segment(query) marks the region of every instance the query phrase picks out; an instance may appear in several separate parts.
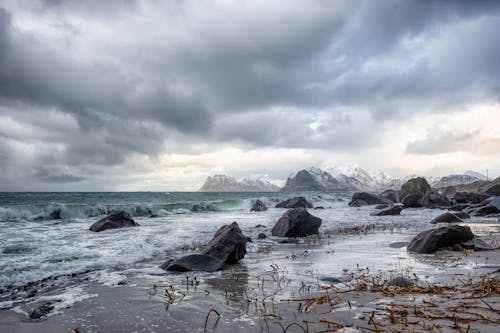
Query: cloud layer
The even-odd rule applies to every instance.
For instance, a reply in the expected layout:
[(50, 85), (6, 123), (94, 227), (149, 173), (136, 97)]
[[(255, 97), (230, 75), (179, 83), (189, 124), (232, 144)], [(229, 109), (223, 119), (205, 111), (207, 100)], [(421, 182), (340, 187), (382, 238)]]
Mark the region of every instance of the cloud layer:
[[(500, 95), (500, 45), (497, 34), (500, 27), (500, 4), (495, 1), (354, 1), (333, 3), (329, 1), (276, 1), (272, 6), (266, 1), (104, 1), (6, 1), (0, 6), (0, 167), (0, 190), (33, 189), (113, 189), (129, 175), (146, 170), (144, 159), (153, 164), (167, 154), (196, 155), (219, 151), (231, 146), (255, 151), (259, 149), (301, 149), (308, 156), (332, 154), (350, 159), (386, 145), (387, 131), (397, 132), (398, 126), (427, 115), (453, 115), (486, 104), (498, 106)], [(435, 135), (424, 133), (416, 138), (399, 137), (407, 145), (401, 148), (400, 155), (428, 155), (468, 151), (476, 144), (489, 142), (492, 137), (479, 126)], [(489, 144), (482, 151), (486, 156), (498, 152)], [(381, 148), (380, 154), (394, 154)]]

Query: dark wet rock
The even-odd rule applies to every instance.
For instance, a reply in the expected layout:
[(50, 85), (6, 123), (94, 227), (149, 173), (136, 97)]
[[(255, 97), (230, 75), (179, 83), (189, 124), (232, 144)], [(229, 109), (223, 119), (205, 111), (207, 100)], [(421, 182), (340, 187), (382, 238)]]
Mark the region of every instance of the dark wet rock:
[(468, 241), (461, 244), (464, 248), (468, 249), (472, 249), (476, 251), (491, 251), (496, 249), (482, 239), (478, 237), (476, 237), (471, 240)]
[(251, 238), (251, 237), (246, 236), (246, 238), (247, 242), (251, 242), (249, 243), (253, 242)]
[(456, 215), (450, 212), (446, 212), (442, 214), (433, 219), (430, 223), (436, 224), (437, 223), (460, 223), (464, 221)]
[(127, 212), (123, 211), (119, 211), (113, 213), (98, 221), (91, 225), (90, 230), (95, 232), (99, 232), (110, 229), (139, 226)]
[(412, 207), (428, 207), (430, 203), (431, 193), (431, 188), (426, 179), (422, 177), (417, 177), (409, 180), (401, 186), (400, 197), (401, 201), (405, 206)]
[(296, 208), (294, 209), (290, 209), (284, 213), (276, 223), (271, 232), (273, 236), (284, 237), (303, 237), (314, 234), (317, 234), (320, 226), (321, 226), (321, 219), (312, 215), (304, 208)]
[(461, 244), (455, 244), (448, 248), (449, 250), (458, 252), (462, 252), (464, 249)]
[(439, 192), (435, 190), (431, 190), (429, 206), (432, 207), (448, 207), (452, 204), (451, 203), (450, 199), (446, 196), (439, 193)]
[(449, 186), (441, 189), (441, 194), (447, 196), (449, 198), (455, 197), (454, 196), (456, 192), (457, 192), (455, 187), (453, 186)]
[(460, 203), (465, 203), (476, 204), (480, 203), (489, 197), (491, 196), (483, 194), (482, 194), (474, 192), (456, 192), (454, 196), (454, 198), (455, 202)]
[(402, 208), (400, 205), (396, 205), (380, 210), (381, 211), (371, 213), (370, 215), (375, 216), (383, 216), (400, 215)]
[(485, 194), (493, 196), (500, 196), (500, 184), (496, 184), (492, 186), (485, 190)]
[(318, 206), (313, 209), (318, 210), (322, 210), (326, 208), (322, 206)]
[(500, 213), (500, 196), (495, 196), (497, 197), (491, 197), (486, 199), (479, 204), (469, 207), (465, 212), (469, 213), (474, 216), (483, 216), (494, 215)]
[(168, 260), (163, 264), (159, 267), (165, 270), (172, 271), (182, 272), (191, 271), (201, 271), (212, 272), (222, 270), (224, 266), (224, 261), (218, 259), (208, 255), (200, 254), (191, 254), (175, 260)]
[(237, 223), (233, 222), (232, 224), (223, 226), (217, 231), (212, 239), (203, 249), (202, 254), (208, 255), (216, 258), (228, 264), (235, 264), (246, 255), (246, 246), (247, 238), (241, 231)]
[(54, 302), (46, 302), (39, 306), (30, 312), (32, 313), (29, 314), (29, 318), (33, 320), (39, 319), (43, 317), (46, 317), (54, 308)]
[(459, 203), (452, 205), (449, 209), (449, 210), (456, 211), (461, 211), (465, 209), (470, 207), (470, 204)]
[(318, 279), (324, 282), (330, 283), (332, 284), (341, 283), (345, 282), (343, 280), (337, 277), (329, 276), (322, 276)]
[(254, 228), (265, 228), (266, 226), (259, 224), (253, 227)]
[(464, 212), (459, 211), (461, 212), (450, 212), (452, 213), (458, 217), (462, 219), (469, 219), (470, 217), (471, 216), (468, 213)]
[(388, 284), (390, 286), (395, 286), (404, 288), (406, 287), (410, 287), (414, 285), (414, 282), (411, 280), (401, 275), (398, 275), (389, 281)]
[(258, 235), (258, 239), (263, 239), (267, 238), (267, 235), (263, 233), (259, 233)]
[(217, 208), (214, 206), (210, 204), (194, 204), (191, 209), (192, 212), (204, 212), (217, 211)]
[(456, 244), (460, 244), (469, 241), (475, 237), (468, 226), (452, 225), (442, 227), (425, 231), (420, 233), (413, 238), (407, 248), (410, 251), (421, 253), (433, 253), (442, 248), (450, 247)]
[(470, 211), (472, 215), (477, 216), (486, 216), (499, 213), (498, 209), (497, 208), (492, 206), (491, 206), (488, 205), (477, 208), (476, 208)]
[(362, 201), (367, 203), (365, 204), (372, 205), (387, 204), (392, 203), (388, 200), (380, 197), (374, 194), (373, 194), (366, 192), (357, 192), (352, 196), (351, 201), (348, 205), (352, 207), (357, 207), (357, 206), (353, 204), (357, 201)]
[(380, 198), (389, 200), (393, 203), (398, 203), (400, 199), (400, 192), (396, 190), (387, 190), (383, 192), (380, 194)]
[(390, 205), (388, 204), (382, 204), (378, 205), (374, 208), (377, 209), (384, 209), (390, 207)]
[(252, 206), (250, 210), (253, 211), (259, 212), (264, 211), (268, 210), (267, 209), (266, 205), (260, 200), (256, 200)]
[(279, 242), (279, 243), (284, 244), (299, 244), (299, 240), (295, 238), (287, 238), (289, 239), (284, 239), (280, 241)]
[(305, 197), (295, 197), (290, 199), (283, 201), (279, 203), (274, 207), (278, 208), (313, 208), (313, 204), (308, 201)]
[(357, 199), (352, 201), (349, 204), (350, 207), (358, 207), (367, 206), (368, 204), (367, 202), (362, 200)]
[(408, 242), (394, 242), (389, 244), (389, 247), (394, 248), (401, 248), (406, 246), (410, 243)]

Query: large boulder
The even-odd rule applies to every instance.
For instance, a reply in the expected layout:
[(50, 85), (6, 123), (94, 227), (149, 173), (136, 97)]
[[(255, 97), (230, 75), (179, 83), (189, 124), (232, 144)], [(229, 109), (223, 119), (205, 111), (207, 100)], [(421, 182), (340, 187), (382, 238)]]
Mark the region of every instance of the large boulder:
[(456, 192), (454, 196), (454, 198), (455, 202), (460, 203), (465, 203), (476, 204), (480, 203), (489, 197), (491, 196), (474, 192)]
[(420, 233), (413, 238), (407, 248), (410, 251), (421, 253), (433, 253), (442, 248), (452, 247), (457, 244), (461, 244), (473, 239), (474, 235), (468, 226), (451, 225), (425, 231)]
[(139, 226), (127, 212), (123, 211), (118, 211), (111, 214), (96, 222), (90, 226), (89, 230), (96, 232), (100, 232), (105, 230), (119, 228)]
[(266, 205), (261, 201), (262, 200), (257, 199), (252, 206), (250, 210), (251, 211), (261, 212), (262, 211), (266, 211), (267, 209)]
[(442, 214), (433, 219), (430, 223), (434, 224), (439, 223), (460, 223), (464, 221), (459, 217), (453, 213), (450, 212), (446, 212)]
[(212, 272), (222, 270), (224, 266), (224, 261), (218, 259), (208, 255), (200, 254), (191, 254), (175, 260), (168, 260), (159, 267), (165, 270), (181, 272), (192, 271), (201, 271)]
[(246, 246), (247, 238), (241, 231), (237, 223), (233, 222), (232, 224), (223, 226), (217, 231), (212, 239), (203, 249), (202, 254), (211, 256), (224, 262), (227, 264), (235, 264), (246, 255)]
[(275, 206), (277, 208), (313, 208), (313, 205), (304, 197), (296, 197), (282, 201)]
[(485, 194), (493, 196), (500, 196), (500, 184), (496, 184), (490, 187), (485, 190)]
[(381, 210), (377, 212), (372, 213), (369, 215), (376, 216), (383, 216), (396, 215), (400, 215), (402, 209), (401, 205), (395, 205)]
[(349, 206), (354, 207), (356, 207), (355, 203), (358, 202), (366, 202), (366, 204), (371, 205), (375, 205), (393, 203), (389, 200), (378, 196), (377, 195), (366, 192), (358, 192), (353, 195), (350, 204), (349, 202)]
[(430, 202), (431, 192), (431, 188), (426, 179), (422, 177), (417, 177), (409, 180), (401, 186), (400, 197), (401, 203), (409, 207), (428, 207)]
[(310, 214), (306, 209), (302, 208), (294, 208), (296, 209), (291, 209), (285, 212), (277, 222), (273, 228), (271, 232), (273, 236), (284, 237), (303, 237), (314, 234), (317, 234), (320, 226), (321, 226), (321, 219)]

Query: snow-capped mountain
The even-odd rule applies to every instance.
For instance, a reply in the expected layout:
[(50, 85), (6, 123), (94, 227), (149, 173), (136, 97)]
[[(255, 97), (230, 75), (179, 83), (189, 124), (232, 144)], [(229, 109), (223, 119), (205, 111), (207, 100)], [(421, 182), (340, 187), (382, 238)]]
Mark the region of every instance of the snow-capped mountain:
[(455, 175), (451, 175), (443, 177), (436, 182), (432, 183), (430, 183), (432, 187), (439, 188), (450, 186), (465, 185), (481, 180), (481, 179), (477, 178), (477, 177), (465, 174), (453, 174)]
[(218, 174), (220, 175), (209, 176), (199, 191), (202, 192), (275, 192), (280, 190), (280, 188), (266, 180), (262, 179), (248, 179), (246, 178), (240, 181), (232, 177), (226, 175), (222, 175)]
[(355, 164), (347, 164), (345, 165), (340, 165), (328, 168), (327, 169), (328, 172), (339, 181), (347, 186), (353, 187), (357, 190), (374, 192), (389, 189), (399, 189), (405, 180), (394, 177), (387, 173), (382, 171), (367, 171)]
[(479, 179), (480, 180), (487, 180), (487, 177), (483, 174), (482, 173), (470, 170), (466, 170), (468, 171), (464, 172), (464, 175), (475, 177)]
[(296, 192), (301, 191), (326, 191), (349, 190), (355, 190), (352, 186), (342, 183), (327, 172), (315, 167), (309, 167), (309, 168), (298, 171), (290, 175), (281, 191), (292, 191)]

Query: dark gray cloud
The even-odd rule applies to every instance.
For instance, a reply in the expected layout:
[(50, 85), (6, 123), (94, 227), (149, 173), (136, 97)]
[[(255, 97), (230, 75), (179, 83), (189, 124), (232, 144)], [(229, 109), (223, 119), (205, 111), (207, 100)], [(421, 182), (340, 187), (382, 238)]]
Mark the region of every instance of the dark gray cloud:
[[(500, 102), (500, 46), (497, 35), (500, 24), (500, 4), (496, 1), (353, 1), (336, 3), (319, 1), (277, 3), (271, 7), (265, 2), (221, 4), (216, 1), (123, 1), (22, 0), (3, 2), (0, 8), (0, 116), (13, 123), (12, 128), (0, 127), (0, 139), (8, 160), (2, 158), (2, 169), (14, 170), (22, 164), (26, 174), (42, 182), (87, 181), (95, 170), (126, 164), (131, 155), (153, 156), (163, 152), (194, 151), (211, 144), (229, 143), (246, 147), (313, 148), (341, 151), (361, 151), (381, 144), (380, 138), (387, 122), (400, 121), (429, 112), (452, 112), (464, 106), (485, 101)], [(407, 152), (429, 151), (423, 139), (409, 144)], [(27, 144), (38, 152), (28, 159), (19, 150)]]

